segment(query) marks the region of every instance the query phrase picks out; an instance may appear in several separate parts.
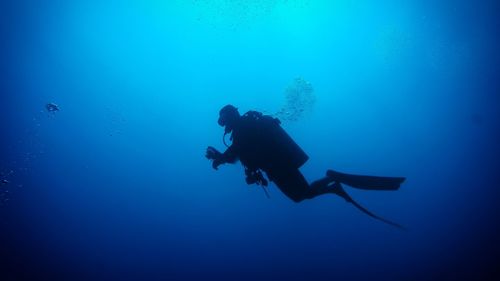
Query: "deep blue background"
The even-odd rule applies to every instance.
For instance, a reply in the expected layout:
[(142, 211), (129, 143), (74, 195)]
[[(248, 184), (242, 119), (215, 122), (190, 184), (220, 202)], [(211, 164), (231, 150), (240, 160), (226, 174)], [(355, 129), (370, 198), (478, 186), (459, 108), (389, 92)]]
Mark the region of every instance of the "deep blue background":
[[(1, 51), (0, 174), (10, 182), (0, 186), (0, 244), (1, 280), (310, 280), (493, 280), (499, 261), (498, 217), (499, 99), (498, 9), (494, 1), (224, 1), (54, 1), (8, 1), (0, 4)], [(328, 168), (351, 173), (406, 176), (407, 181), (398, 192), (371, 192), (347, 189), (354, 197), (374, 211), (409, 227), (404, 233), (365, 216), (339, 198), (325, 196), (295, 205), (272, 186), (270, 201), (259, 188), (245, 186), (241, 166), (225, 166), (215, 173), (203, 153), (208, 144), (222, 149), (221, 130), (216, 123), (219, 107), (232, 102), (243, 112), (252, 109), (276, 112), (285, 101), (284, 89), (298, 76), (313, 84), (316, 98), (314, 110), (299, 120), (283, 125), (312, 158), (301, 170), (310, 181), (322, 176)], [(62, 110), (53, 115), (44, 111), (47, 102), (56, 102)]]

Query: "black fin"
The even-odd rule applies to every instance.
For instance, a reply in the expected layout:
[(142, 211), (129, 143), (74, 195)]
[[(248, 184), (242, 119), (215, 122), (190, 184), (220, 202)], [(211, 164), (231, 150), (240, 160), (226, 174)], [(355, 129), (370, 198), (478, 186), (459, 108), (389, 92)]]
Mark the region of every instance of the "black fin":
[(380, 177), (376, 176), (356, 175), (342, 173), (331, 170), (327, 170), (327, 176), (333, 180), (350, 186), (356, 188), (370, 190), (397, 190), (404, 181), (406, 179), (403, 177)]
[(361, 211), (366, 214), (373, 218), (381, 221), (385, 223), (393, 226), (398, 228), (402, 230), (406, 230), (407, 229), (403, 226), (399, 224), (386, 219), (375, 214), (365, 208), (351, 198), (345, 191), (339, 183), (334, 183), (334, 189), (333, 193), (334, 193), (346, 200), (348, 202), (352, 204)]

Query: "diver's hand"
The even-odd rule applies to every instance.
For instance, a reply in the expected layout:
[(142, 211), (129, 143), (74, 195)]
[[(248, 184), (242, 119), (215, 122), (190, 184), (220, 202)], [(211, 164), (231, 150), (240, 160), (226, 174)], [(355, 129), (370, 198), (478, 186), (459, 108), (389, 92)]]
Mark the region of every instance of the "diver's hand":
[(209, 146), (206, 151), (206, 155), (205, 155), (207, 159), (212, 160), (212, 166), (216, 171), (220, 165), (223, 164), (222, 157), (222, 153), (221, 153), (213, 147)]
[(218, 166), (219, 166), (224, 163), (223, 162), (221, 159), (222, 158), (217, 158), (219, 159), (214, 159), (212, 163), (212, 167), (216, 170), (218, 170)]
[(207, 159), (211, 160), (215, 160), (221, 158), (222, 154), (218, 150), (211, 146), (208, 146), (206, 151), (206, 155), (205, 155)]

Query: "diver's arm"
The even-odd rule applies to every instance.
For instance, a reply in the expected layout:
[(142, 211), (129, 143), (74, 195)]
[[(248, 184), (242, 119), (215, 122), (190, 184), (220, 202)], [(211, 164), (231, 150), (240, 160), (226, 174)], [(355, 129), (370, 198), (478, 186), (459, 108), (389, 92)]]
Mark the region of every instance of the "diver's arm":
[(227, 148), (225, 152), (221, 155), (221, 164), (227, 163), (234, 164), (238, 159), (236, 146), (233, 144)]
[(222, 164), (229, 163), (234, 163), (237, 161), (238, 157), (237, 158), (236, 148), (233, 143), (224, 153), (220, 153), (218, 150), (213, 147), (209, 146), (207, 149), (206, 153), (206, 157), (211, 160), (213, 160), (212, 165), (213, 168), (217, 170), (218, 166)]

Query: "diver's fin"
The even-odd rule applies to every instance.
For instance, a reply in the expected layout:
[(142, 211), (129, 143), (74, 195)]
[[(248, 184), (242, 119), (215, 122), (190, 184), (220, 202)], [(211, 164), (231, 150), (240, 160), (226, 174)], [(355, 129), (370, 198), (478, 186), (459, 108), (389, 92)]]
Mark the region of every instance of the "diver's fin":
[(327, 176), (333, 180), (350, 186), (356, 188), (370, 190), (397, 190), (405, 179), (404, 177), (380, 177), (376, 176), (356, 175), (342, 173), (331, 170), (327, 170)]
[(270, 198), (270, 196), (268, 191), (266, 187), (267, 186), (261, 185), (262, 188), (265, 193), (266, 196), (269, 200)]
[(403, 226), (399, 224), (378, 216), (365, 208), (351, 198), (345, 191), (342, 187), (340, 183), (336, 182), (333, 184), (333, 188), (332, 193), (336, 194), (344, 199), (348, 202), (352, 204), (361, 211), (371, 217), (398, 228), (403, 230), (407, 229)]

